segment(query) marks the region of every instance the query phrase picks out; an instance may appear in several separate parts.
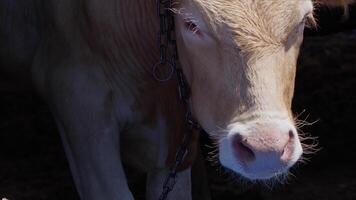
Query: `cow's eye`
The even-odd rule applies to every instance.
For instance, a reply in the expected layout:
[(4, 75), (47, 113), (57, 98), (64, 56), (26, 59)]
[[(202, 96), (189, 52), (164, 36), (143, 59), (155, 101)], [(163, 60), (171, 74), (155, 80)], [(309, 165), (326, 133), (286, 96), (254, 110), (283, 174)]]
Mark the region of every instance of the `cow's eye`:
[(185, 28), (195, 34), (200, 34), (201, 32), (198, 26), (194, 21), (195, 20), (189, 19), (185, 19), (184, 22)]

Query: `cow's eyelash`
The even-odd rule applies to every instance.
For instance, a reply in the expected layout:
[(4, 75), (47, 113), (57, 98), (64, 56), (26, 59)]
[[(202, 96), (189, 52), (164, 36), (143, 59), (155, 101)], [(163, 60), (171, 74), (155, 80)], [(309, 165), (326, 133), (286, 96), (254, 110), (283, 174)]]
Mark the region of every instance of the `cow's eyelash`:
[(185, 18), (184, 21), (185, 27), (189, 30), (195, 34), (199, 33), (200, 31), (199, 24), (198, 26), (197, 20), (196, 20), (189, 18)]

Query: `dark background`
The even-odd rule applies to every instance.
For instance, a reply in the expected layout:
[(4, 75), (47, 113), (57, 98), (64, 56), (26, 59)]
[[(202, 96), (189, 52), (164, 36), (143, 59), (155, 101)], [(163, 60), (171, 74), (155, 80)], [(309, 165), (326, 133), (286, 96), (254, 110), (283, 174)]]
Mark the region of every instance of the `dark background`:
[[(326, 200), (330, 199), (343, 200), (356, 200), (356, 94), (356, 10), (353, 6), (348, 20), (343, 20), (342, 9), (319, 9), (317, 13), (319, 20), (319, 26), (317, 30), (306, 30), (306, 38), (301, 52), (296, 83), (296, 90), (293, 107), (294, 113), (304, 113), (299, 117), (303, 119), (308, 118), (309, 122), (319, 121), (311, 126), (304, 127), (302, 131), (318, 137), (320, 151), (313, 155), (309, 156), (310, 160), (307, 164), (302, 164), (292, 170), (295, 177), (291, 177), (287, 185), (281, 186), (277, 184), (272, 190), (265, 186), (233, 183), (228, 177), (221, 176), (214, 167), (208, 167), (209, 183), (213, 198), (217, 200), (237, 199), (242, 200), (270, 200), (274, 199), (303, 200)], [(52, 200), (73, 199), (78, 199), (70, 174), (68, 166), (54, 122), (48, 109), (44, 102), (30, 90), (19, 90), (19, 85), (13, 83), (11, 78), (1, 77), (0, 82), (0, 199), (5, 196), (11, 200), (33, 199), (40, 200), (48, 199)], [(132, 185), (142, 186), (142, 181), (131, 180)], [(138, 197), (143, 195), (138, 191)]]

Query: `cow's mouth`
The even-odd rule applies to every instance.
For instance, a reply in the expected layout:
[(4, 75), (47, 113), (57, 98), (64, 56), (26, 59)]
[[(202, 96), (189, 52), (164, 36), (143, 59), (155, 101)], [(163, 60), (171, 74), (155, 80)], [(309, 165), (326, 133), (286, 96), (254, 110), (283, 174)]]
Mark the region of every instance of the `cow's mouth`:
[(289, 175), (288, 171), (300, 158), (303, 152), (303, 150), (296, 130), (292, 123), (288, 120), (275, 119), (275, 120), (262, 121), (247, 123), (237, 123), (230, 126), (230, 130), (223, 136), (219, 139), (218, 146), (219, 153), (218, 155), (220, 163), (225, 167), (234, 172), (251, 181), (283, 180)]

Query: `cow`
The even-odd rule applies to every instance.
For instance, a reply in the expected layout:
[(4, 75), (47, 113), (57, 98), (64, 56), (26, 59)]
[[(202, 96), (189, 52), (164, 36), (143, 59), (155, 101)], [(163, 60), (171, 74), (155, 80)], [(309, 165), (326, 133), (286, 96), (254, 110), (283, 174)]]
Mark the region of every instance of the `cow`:
[[(104, 2), (96, 0), (28, 1), (4, 0), (0, 2), (1, 70), (17, 75), (21, 72), (28, 72), (27, 77), (31, 77), (34, 87), (47, 103), (56, 121), (77, 190), (81, 199), (114, 199), (131, 200), (133, 196), (129, 189), (123, 167), (124, 161), (147, 173), (147, 199), (158, 199), (165, 179), (169, 172), (168, 167), (185, 132), (185, 106), (179, 100), (175, 78), (162, 84), (152, 77), (152, 68), (157, 62), (159, 51), (156, 42), (159, 20), (156, 15), (156, 2), (152, 0), (131, 1), (127, 0), (109, 0)], [(303, 31), (306, 23), (313, 22), (313, 2), (309, 0), (176, 0), (172, 9), (175, 13), (175, 33), (180, 63), (191, 91), (190, 102), (193, 116), (217, 144), (217, 157), (222, 166), (248, 180), (265, 181), (288, 174), (288, 170), (301, 158), (303, 151), (291, 109), (298, 52), (303, 39)], [(191, 199), (191, 168), (197, 136), (193, 136), (191, 146), (182, 169), (178, 174), (179, 179), (168, 199)], [(341, 6), (353, 2), (349, 0), (318, 0), (319, 5)]]

